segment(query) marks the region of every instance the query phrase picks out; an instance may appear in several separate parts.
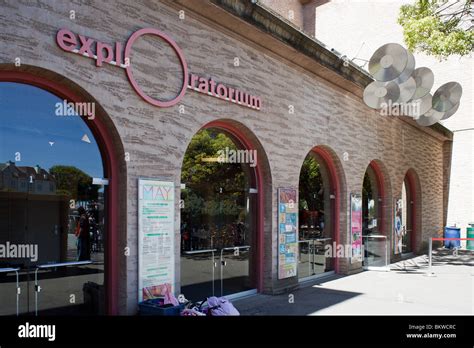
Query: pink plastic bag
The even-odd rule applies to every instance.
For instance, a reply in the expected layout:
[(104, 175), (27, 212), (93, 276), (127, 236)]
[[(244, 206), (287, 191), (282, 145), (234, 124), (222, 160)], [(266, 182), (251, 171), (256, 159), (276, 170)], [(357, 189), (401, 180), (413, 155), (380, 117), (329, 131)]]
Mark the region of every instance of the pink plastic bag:
[(233, 304), (224, 297), (222, 297), (218, 298), (213, 296), (214, 297), (209, 297), (207, 300), (210, 312), (211, 311), (211, 316), (236, 316), (240, 315), (240, 314), (237, 309), (233, 306)]

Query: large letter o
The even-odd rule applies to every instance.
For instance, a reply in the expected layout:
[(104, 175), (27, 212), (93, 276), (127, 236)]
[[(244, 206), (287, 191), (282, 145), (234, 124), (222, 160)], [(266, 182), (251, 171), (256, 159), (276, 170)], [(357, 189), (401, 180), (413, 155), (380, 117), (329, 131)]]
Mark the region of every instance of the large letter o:
[(184, 95), (186, 91), (188, 83), (188, 67), (181, 50), (173, 40), (165, 34), (153, 28), (146, 28), (136, 31), (128, 40), (125, 48), (124, 57), (129, 59), (132, 46), (136, 39), (143, 35), (149, 34), (158, 36), (171, 46), (177, 55), (180, 61), (184, 76), (181, 91), (174, 99), (167, 101), (162, 101), (153, 98), (145, 94), (134, 78), (131, 66), (131, 62), (126, 68), (127, 77), (132, 86), (135, 90), (137, 94), (150, 104), (160, 107), (169, 107), (178, 103)]

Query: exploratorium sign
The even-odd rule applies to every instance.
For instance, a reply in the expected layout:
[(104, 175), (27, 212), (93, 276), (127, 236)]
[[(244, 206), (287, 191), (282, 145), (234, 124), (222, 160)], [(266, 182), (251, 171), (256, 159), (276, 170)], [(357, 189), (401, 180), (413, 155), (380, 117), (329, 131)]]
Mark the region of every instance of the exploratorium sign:
[[(106, 63), (125, 69), (129, 82), (140, 97), (152, 105), (160, 107), (170, 107), (178, 103), (183, 97), (187, 89), (189, 89), (243, 106), (258, 110), (262, 108), (262, 102), (260, 96), (255, 96), (235, 88), (233, 88), (217, 82), (211, 78), (207, 78), (188, 72), (188, 67), (182, 51), (173, 39), (160, 31), (152, 28), (144, 28), (133, 33), (128, 40), (123, 51), (123, 46), (120, 42), (116, 42), (114, 46), (80, 35), (74, 33), (67, 29), (63, 29), (59, 30), (56, 36), (56, 41), (59, 47), (65, 51), (84, 56), (96, 60), (96, 67), (101, 67), (103, 63)], [(164, 101), (153, 98), (146, 94), (139, 85), (133, 75), (130, 54), (133, 45), (136, 40), (143, 35), (153, 35), (157, 36), (171, 46), (179, 59), (183, 74), (183, 79), (180, 92), (171, 100)]]

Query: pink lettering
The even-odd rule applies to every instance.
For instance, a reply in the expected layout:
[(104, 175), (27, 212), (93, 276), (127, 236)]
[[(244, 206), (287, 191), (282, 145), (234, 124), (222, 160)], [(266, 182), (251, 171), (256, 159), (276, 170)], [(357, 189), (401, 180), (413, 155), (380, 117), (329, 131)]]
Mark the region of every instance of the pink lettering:
[(229, 86), (228, 92), (229, 90), (229, 99), (230, 101), (234, 101), (233, 99), (234, 89), (230, 87)]
[(190, 87), (194, 89), (195, 87), (196, 89), (196, 83), (199, 79), (199, 76), (195, 74), (191, 74), (190, 85)]
[(228, 90), (227, 92), (227, 87), (222, 84), (218, 84), (217, 87), (217, 95), (221, 98), (227, 98)]
[(76, 48), (77, 44), (77, 40), (74, 34), (70, 31), (66, 29), (61, 29), (57, 34), (57, 43), (61, 49), (65, 50), (66, 51), (73, 51), (75, 47)]
[(81, 35), (79, 35), (79, 37), (82, 46), (79, 51), (78, 54), (82, 54), (86, 53), (88, 56), (93, 58), (94, 56), (93, 52), (91, 50), (91, 46), (94, 42), (94, 40), (90, 38), (87, 38)]
[[(65, 51), (71, 52), (91, 58), (96, 60), (96, 66), (101, 67), (104, 62), (116, 65), (125, 69), (130, 83), (139, 96), (149, 103), (156, 106), (163, 107), (169, 107), (175, 105), (184, 95), (186, 88), (192, 89), (204, 94), (208, 94), (221, 99), (226, 99), (244, 106), (260, 110), (262, 103), (261, 98), (227, 86), (222, 83), (217, 83), (211, 78), (204, 78), (196, 74), (188, 73), (188, 67), (181, 50), (175, 42), (165, 34), (153, 28), (147, 28), (136, 31), (129, 39), (125, 47), (124, 54), (122, 51), (122, 43), (116, 42), (114, 47), (111, 45), (81, 35), (77, 35), (67, 29), (60, 29), (56, 35), (56, 41), (59, 47)], [(136, 39), (146, 34), (157, 36), (164, 40), (173, 48), (179, 59), (184, 73), (183, 84), (180, 92), (173, 100), (163, 101), (153, 98), (145, 94), (134, 78), (129, 59), (131, 48)], [(160, 193), (165, 200), (169, 194), (169, 190), (162, 193), (160, 189)]]
[(210, 91), (213, 96), (217, 95), (216, 94), (215, 92), (216, 82), (211, 78), (209, 81), (210, 87)]
[[(112, 61), (113, 55), (113, 50), (111, 46), (107, 44), (105, 44), (101, 42), (97, 42), (97, 46), (96, 51), (97, 51), (96, 55), (97, 55), (96, 65), (98, 66), (102, 66), (102, 62), (106, 62), (109, 63)], [(106, 55), (104, 58), (103, 52), (104, 54), (104, 49), (106, 51)]]
[(122, 64), (122, 45), (118, 42), (116, 42), (115, 45), (115, 61), (117, 66), (121, 66)]
[(206, 93), (207, 95), (209, 87), (208, 82), (205, 78), (201, 77), (200, 79), (199, 77), (199, 87), (198, 87), (200, 92), (202, 93)]

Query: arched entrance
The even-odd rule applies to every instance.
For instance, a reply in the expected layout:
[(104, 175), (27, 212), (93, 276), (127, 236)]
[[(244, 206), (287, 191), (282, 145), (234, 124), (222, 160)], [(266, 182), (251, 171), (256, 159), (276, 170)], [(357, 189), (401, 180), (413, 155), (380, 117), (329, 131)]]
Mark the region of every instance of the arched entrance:
[(388, 264), (390, 256), (390, 235), (386, 232), (390, 230), (390, 219), (385, 218), (390, 215), (390, 183), (384, 167), (378, 160), (372, 160), (369, 164), (364, 175), (362, 190), (362, 225), (364, 252), (364, 258), (363, 262), (365, 267), (383, 267)]
[(183, 204), (181, 208), (181, 293), (190, 300), (200, 300), (210, 295), (234, 297), (255, 292), (262, 287), (262, 276), (263, 219), (262, 215), (263, 197), (262, 176), (260, 172), (260, 163), (264, 158), (241, 131), (230, 123), (221, 121), (215, 121), (204, 126), (192, 139), (187, 149), (183, 162), (181, 178), (181, 197)]
[[(30, 248), (30, 254), (36, 248), (37, 254), (32, 257), (9, 257), (0, 267), (18, 269), (21, 292), (18, 303), (18, 313), (59, 314), (117, 314), (118, 289), (116, 257), (117, 227), (116, 218), (118, 214), (117, 193), (119, 183), (117, 173), (118, 157), (104, 123), (98, 115), (104, 112), (96, 103), (96, 116), (93, 121), (64, 110), (64, 104), (71, 102), (84, 102), (85, 94), (81, 96), (62, 84), (58, 74), (31, 67), (35, 74), (19, 71), (0, 70), (0, 89), (3, 100), (8, 100), (1, 129), (0, 164), (2, 171), (0, 199), (2, 225), (8, 227), (0, 237), (2, 243)], [(15, 272), (5, 272), (1, 275), (2, 296), (0, 307), (1, 314), (15, 314), (15, 299)], [(99, 179), (108, 179), (110, 185), (104, 185)], [(42, 290), (36, 293), (35, 282)], [(42, 78), (45, 73), (52, 79)], [(78, 261), (83, 263), (79, 265), (72, 264)]]
[(327, 254), (327, 250), (333, 250), (334, 243), (339, 245), (339, 219), (341, 188), (333, 156), (329, 150), (321, 145), (312, 149), (304, 159), (300, 174), (299, 187), (299, 231), (298, 276), (300, 280), (338, 270), (338, 263), (333, 253)]
[[(421, 222), (419, 214), (421, 201), (421, 191), (418, 177), (416, 173), (413, 169), (409, 169), (406, 174), (402, 185), (401, 196), (401, 206), (399, 210), (401, 228), (395, 227), (395, 253), (409, 254), (417, 252), (421, 242), (419, 234)], [(395, 223), (397, 226), (397, 215)]]

